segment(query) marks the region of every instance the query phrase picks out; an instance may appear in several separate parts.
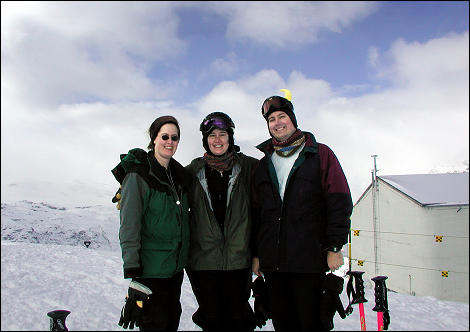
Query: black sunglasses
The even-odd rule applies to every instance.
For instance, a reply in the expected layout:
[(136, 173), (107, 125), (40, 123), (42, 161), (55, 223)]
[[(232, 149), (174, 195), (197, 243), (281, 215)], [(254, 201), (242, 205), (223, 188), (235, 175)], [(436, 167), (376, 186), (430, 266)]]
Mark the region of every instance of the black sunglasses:
[[(166, 141), (171, 137), (167, 134), (164, 134), (161, 136), (162, 140)], [(175, 142), (179, 140), (179, 136), (177, 135), (172, 135), (171, 138), (171, 140)]]

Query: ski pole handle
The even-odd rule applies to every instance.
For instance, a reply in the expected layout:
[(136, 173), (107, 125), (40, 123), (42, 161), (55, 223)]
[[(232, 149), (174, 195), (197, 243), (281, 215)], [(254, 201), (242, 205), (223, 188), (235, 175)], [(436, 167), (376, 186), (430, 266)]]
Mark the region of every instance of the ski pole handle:
[(349, 271), (348, 274), (352, 274), (350, 275), (354, 278), (355, 284), (356, 299), (353, 299), (352, 304), (369, 302), (365, 299), (365, 295), (364, 282), (362, 278), (362, 274), (366, 273), (363, 271)]
[(68, 329), (66, 325), (65, 324), (66, 317), (70, 314), (70, 311), (64, 310), (55, 310), (47, 313), (47, 314), (50, 318), (50, 331), (68, 331)]
[(375, 307), (371, 310), (379, 312), (384, 312), (388, 310), (387, 291), (386, 285), (385, 284), (385, 280), (389, 277), (385, 276), (378, 276), (371, 279), (375, 284)]
[(390, 318), (388, 310), (387, 290), (385, 280), (389, 277), (385, 276), (378, 276), (371, 279), (375, 284), (375, 307), (371, 310), (377, 311), (377, 315), (378, 331), (387, 330), (390, 322)]
[[(351, 292), (353, 295), (353, 300), (346, 309), (346, 311), (349, 315), (352, 311), (352, 304), (359, 304), (359, 311), (360, 317), (361, 331), (366, 331), (366, 325), (365, 320), (364, 307), (363, 303), (368, 302), (365, 298), (364, 281), (363, 283), (362, 275), (365, 271), (348, 271), (347, 273), (350, 277), (347, 288), (348, 298)], [(352, 285), (353, 279), (355, 284), (355, 292), (352, 288)]]

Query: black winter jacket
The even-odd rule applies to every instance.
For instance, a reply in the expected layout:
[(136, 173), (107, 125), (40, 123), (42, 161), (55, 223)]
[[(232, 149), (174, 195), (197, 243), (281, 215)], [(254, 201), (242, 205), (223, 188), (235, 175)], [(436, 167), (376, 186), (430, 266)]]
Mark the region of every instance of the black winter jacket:
[(317, 143), (312, 133), (304, 132), (306, 136), (305, 145), (289, 174), (283, 201), (279, 195), (277, 176), (271, 158), (273, 146), (269, 139), (256, 147), (266, 154), (260, 161), (253, 179), (253, 214), (254, 230), (253, 256), (260, 258), (260, 270), (264, 272), (274, 271), (287, 272), (318, 273), (327, 271), (326, 248), (330, 246), (340, 247), (346, 243), (350, 227), (350, 216), (352, 212), (352, 201), (348, 184), (339, 162), (331, 149), (323, 144)]

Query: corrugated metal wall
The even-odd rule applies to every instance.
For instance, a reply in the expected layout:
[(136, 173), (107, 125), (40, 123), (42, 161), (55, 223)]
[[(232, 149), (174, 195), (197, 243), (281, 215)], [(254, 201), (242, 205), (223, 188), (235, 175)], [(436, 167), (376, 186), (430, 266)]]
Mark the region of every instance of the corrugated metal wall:
[[(355, 205), (351, 219), (351, 270), (364, 271), (364, 281), (381, 274), (387, 276), (387, 287), (397, 292), (420, 296), (431, 296), (444, 300), (469, 302), (468, 274), (469, 252), (469, 220), (468, 205), (460, 206), (424, 207), (391, 187), (379, 178), (377, 196), (377, 236), (374, 242), (373, 202), (372, 186)], [(374, 250), (374, 243), (378, 249)]]

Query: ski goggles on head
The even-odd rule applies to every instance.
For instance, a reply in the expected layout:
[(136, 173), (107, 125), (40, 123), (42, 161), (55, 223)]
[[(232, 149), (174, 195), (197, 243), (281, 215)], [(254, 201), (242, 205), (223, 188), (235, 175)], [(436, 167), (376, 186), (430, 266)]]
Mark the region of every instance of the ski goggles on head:
[(261, 108), (262, 114), (265, 119), (273, 110), (278, 109), (287, 108), (293, 111), (293, 107), (291, 102), (285, 98), (277, 96), (274, 96), (267, 98), (264, 102)]
[(206, 133), (216, 128), (218, 129), (225, 130), (235, 127), (232, 121), (227, 121), (226, 119), (215, 117), (217, 118), (212, 118), (204, 120), (201, 124), (200, 126), (200, 130), (204, 133)]

